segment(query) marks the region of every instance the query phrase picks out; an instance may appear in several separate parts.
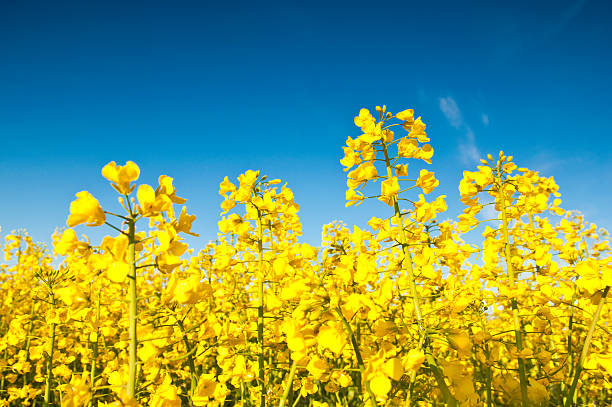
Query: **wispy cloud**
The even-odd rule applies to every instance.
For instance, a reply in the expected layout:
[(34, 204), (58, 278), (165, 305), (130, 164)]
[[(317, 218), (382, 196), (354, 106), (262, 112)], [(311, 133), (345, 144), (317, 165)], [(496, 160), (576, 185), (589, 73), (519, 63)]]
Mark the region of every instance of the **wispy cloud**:
[(488, 115), (483, 113), (481, 116), (482, 121), (484, 125), (484, 126), (488, 126), (490, 122), (489, 117)]
[[(465, 165), (473, 164), (474, 162), (478, 162), (481, 157), (481, 154), (476, 144), (475, 135), (472, 129), (468, 124), (464, 122), (463, 116), (456, 102), (451, 96), (439, 98), (439, 105), (440, 109), (450, 123), (450, 125), (459, 130), (465, 131), (464, 137), (460, 142), (458, 147), (460, 159)], [(488, 115), (486, 118), (488, 125)], [(483, 116), (483, 123), (484, 121), (484, 115)]]
[(481, 154), (475, 143), (475, 137), (474, 133), (468, 125), (465, 136), (465, 140), (461, 143), (459, 145), (460, 156), (464, 164), (470, 164), (474, 162), (478, 162), (481, 158)]
[(439, 100), (440, 108), (452, 126), (458, 129), (462, 126), (463, 120), (461, 113), (456, 102), (452, 97), (448, 96), (449, 97), (441, 98)]

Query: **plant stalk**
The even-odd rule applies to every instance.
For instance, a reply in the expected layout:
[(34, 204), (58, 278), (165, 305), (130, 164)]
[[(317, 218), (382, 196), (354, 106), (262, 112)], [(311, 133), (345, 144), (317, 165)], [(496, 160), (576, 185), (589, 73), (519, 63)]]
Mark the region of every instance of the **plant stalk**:
[(137, 303), (138, 299), (137, 294), (137, 281), (135, 251), (135, 221), (133, 217), (128, 222), (129, 228), (128, 233), (129, 243), (128, 247), (129, 279), (129, 295), (130, 297), (129, 312), (129, 372), (127, 390), (128, 397), (135, 398), (137, 393), (137, 349), (138, 345), (137, 334), (137, 320), (138, 316)]
[(603, 292), (587, 334), (580, 357), (577, 363), (573, 380), (566, 399), (565, 407), (570, 407), (574, 402), (574, 395), (585, 363), (596, 326), (602, 309), (606, 301), (606, 297), (611, 286), (606, 286)]
[[(510, 280), (510, 284), (512, 288), (516, 288), (516, 275), (511, 260), (510, 241), (508, 229), (508, 222), (506, 210), (506, 200), (503, 182), (500, 175), (498, 175), (499, 189), (499, 195), (501, 203), (502, 227), (504, 242), (504, 252), (505, 260)], [(518, 310), (518, 303), (516, 298), (512, 298), (511, 303), (515, 336), (515, 341), (519, 354), (523, 349), (523, 345), (522, 330)], [(523, 357), (519, 355), (518, 358), (519, 374), (521, 395), (521, 399), (523, 407), (528, 407), (527, 385), (528, 385), (525, 363)]]

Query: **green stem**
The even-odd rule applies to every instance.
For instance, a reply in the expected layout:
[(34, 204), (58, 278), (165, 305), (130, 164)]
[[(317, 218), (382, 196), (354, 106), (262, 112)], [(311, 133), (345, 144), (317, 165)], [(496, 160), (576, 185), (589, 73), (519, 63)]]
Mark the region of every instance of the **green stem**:
[[(508, 222), (506, 210), (506, 204), (505, 193), (502, 178), (498, 175), (499, 189), (499, 195), (501, 203), (502, 224), (502, 228), (504, 240), (504, 251), (505, 261), (510, 279), (510, 284), (512, 288), (516, 288), (516, 275), (511, 261), (510, 242), (508, 227)], [(523, 345), (522, 330), (519, 317), (517, 298), (512, 298), (511, 303), (516, 346), (520, 353), (523, 349)], [(527, 383), (528, 385), (525, 363), (523, 357), (519, 355), (518, 360), (521, 397), (523, 407), (528, 407)]]
[(342, 321), (348, 333), (357, 359), (359, 370), (360, 375), (360, 379), (364, 382), (372, 407), (377, 407), (376, 399), (371, 389), (370, 384), (364, 377), (365, 367), (355, 336), (351, 327), (349, 323), (344, 316), (341, 307), (337, 306), (336, 310)]
[(5, 369), (7, 365), (8, 349), (9, 348), (5, 349), (3, 359), (3, 364), (1, 372), (2, 373), (2, 377), (0, 381), (0, 392), (4, 392), (5, 382)]
[(426, 354), (426, 359), (440, 389), (443, 397), (447, 402), (448, 406), (453, 407), (457, 406), (457, 402), (451, 394), (449, 389), (445, 382), (445, 380), (442, 372), (437, 365), (434, 357), (429, 353)]
[(90, 407), (93, 407), (95, 398), (95, 385), (97, 365), (98, 351), (98, 340), (99, 328), (98, 326), (100, 319), (101, 288), (98, 292), (98, 295), (96, 311), (96, 327), (95, 331), (96, 341), (91, 343), (92, 349), (92, 361), (90, 369), (90, 382), (92, 387), (92, 392), (90, 400)]
[[(404, 259), (402, 265), (407, 273), (409, 282), (413, 305), (421, 336), (424, 336), (424, 328), (420, 302), (414, 274), (414, 266), (408, 249), (406, 233), (403, 226), (403, 222), (399, 206), (397, 199), (394, 199), (393, 205), (394, 207), (394, 216), (397, 223), (401, 230), (401, 242)], [(387, 172), (389, 179), (393, 176), (390, 160), (386, 145), (383, 141), (383, 151)]]
[[(404, 256), (402, 267), (407, 273), (414, 310), (419, 329), (419, 350), (422, 350), (426, 340), (426, 330), (422, 315), (420, 300), (414, 272), (414, 265), (411, 258), (409, 250), (408, 242), (397, 198), (393, 198), (394, 216), (398, 226), (401, 229), (400, 242)], [(432, 367), (438, 386), (445, 397), (446, 402), (450, 405), (455, 405), (456, 401), (450, 393), (444, 379), (444, 376), (435, 363), (434, 355), (430, 355), (432, 362), (428, 361)], [(393, 171), (386, 144), (382, 143), (384, 157), (388, 178), (393, 177)], [(410, 376), (410, 388), (412, 388), (416, 378), (417, 372), (413, 371)]]
[(584, 343), (580, 358), (576, 366), (576, 369), (573, 380), (566, 399), (565, 407), (570, 407), (574, 402), (574, 394), (583, 369), (584, 364), (586, 360), (592, 339), (601, 311), (605, 303), (607, 295), (611, 286), (606, 286), (603, 292), (596, 311), (595, 313)]
[(261, 394), (260, 395), (260, 407), (265, 407), (266, 394), (265, 371), (264, 346), (264, 275), (263, 252), (263, 230), (262, 213), (258, 208), (257, 212), (258, 216), (258, 249), (259, 271), (258, 295), (259, 299), (258, 308), (258, 322), (257, 326), (258, 334), (258, 344), (259, 348), (258, 357), (259, 381)]
[[(25, 346), (26, 357), (29, 362), (29, 356), (29, 351), (31, 343), (31, 337), (33, 332), (34, 324), (34, 310), (35, 302), (32, 302), (31, 307), (30, 315), (30, 319), (27, 338)], [(24, 385), (28, 385), (28, 375), (27, 372), (24, 376)]]
[(181, 331), (183, 336), (183, 340), (185, 345), (188, 357), (188, 364), (190, 371), (191, 381), (190, 386), (189, 401), (189, 405), (193, 407), (193, 395), (197, 386), (198, 379), (195, 367), (195, 363), (193, 358), (192, 347), (189, 341), (185, 330), (184, 325), (181, 320), (177, 319), (177, 323)]
[(297, 371), (297, 361), (294, 360), (291, 367), (287, 383), (285, 388), (281, 399), (279, 405), (279, 407), (284, 407), (285, 404), (288, 398), (290, 391), (291, 391), (294, 378)]
[(56, 324), (51, 322), (51, 332), (50, 343), (48, 351), (48, 355), (46, 371), (46, 380), (43, 406), (46, 407), (50, 405), (52, 395), (51, 393), (51, 389), (53, 378), (53, 374), (52, 370), (53, 366), (53, 359), (55, 340)]
[(128, 234), (129, 244), (128, 249), (129, 277), (129, 293), (130, 297), (129, 312), (129, 372), (127, 390), (128, 397), (135, 398), (137, 391), (137, 349), (138, 345), (137, 336), (137, 320), (138, 316), (137, 309), (137, 282), (135, 254), (135, 246), (136, 242), (135, 235), (135, 221), (132, 216), (128, 223), (129, 227)]
[[(574, 315), (575, 309), (573, 305), (576, 299), (576, 291), (574, 291), (571, 301), (570, 306), (570, 313), (568, 326), (567, 343), (567, 349), (568, 371), (570, 379), (573, 375), (574, 369), (574, 354), (572, 348), (572, 340), (574, 323)], [(565, 382), (561, 383), (562, 394), (564, 394), (567, 386)]]
[[(486, 399), (487, 407), (492, 407), (492, 382), (493, 374), (491, 368), (488, 364), (481, 364), (481, 371), (487, 369), (483, 372), (486, 377), (486, 394), (487, 398)], [(491, 360), (490, 348), (488, 343), (485, 343), (484, 350), (486, 358), (487, 356), (487, 361)], [(481, 313), (480, 318), (480, 323), (482, 331), (486, 333), (486, 327), (483, 320), (483, 316)]]

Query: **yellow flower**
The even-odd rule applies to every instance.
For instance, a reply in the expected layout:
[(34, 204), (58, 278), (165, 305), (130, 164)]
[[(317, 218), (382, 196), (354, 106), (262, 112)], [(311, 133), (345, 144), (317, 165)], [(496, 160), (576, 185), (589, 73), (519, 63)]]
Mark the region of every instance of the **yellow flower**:
[(430, 172), (424, 169), (420, 170), (420, 175), (416, 182), (416, 186), (421, 187), (424, 193), (428, 194), (434, 190), (439, 184), (439, 181), (434, 177), (435, 172)]
[(431, 164), (431, 157), (432, 159), (434, 153), (434, 149), (428, 144), (426, 144), (418, 150), (414, 158), (421, 159), (429, 164)]
[(388, 360), (385, 363), (383, 370), (386, 375), (394, 380), (399, 381), (403, 375), (404, 371), (401, 360), (398, 358), (393, 358)]
[[(156, 197), (161, 195), (168, 198), (172, 203), (177, 204), (184, 204), (187, 200), (176, 195), (176, 190), (173, 185), (173, 178), (169, 177), (165, 175), (161, 175), (158, 179), (159, 185), (155, 191)], [(171, 204), (170, 207), (171, 210)]]
[(198, 385), (194, 393), (193, 398), (193, 402), (195, 407), (205, 406), (208, 404), (209, 400), (215, 396), (215, 391), (220, 384), (215, 380), (215, 376), (212, 374), (204, 374), (199, 377)]
[(406, 138), (402, 138), (399, 142), (397, 146), (398, 146), (398, 157), (410, 158), (414, 157), (418, 150), (419, 150), (418, 145), (418, 141), (413, 139)]
[(369, 180), (376, 179), (378, 174), (376, 168), (372, 162), (364, 162), (358, 166), (355, 170), (350, 171), (347, 175), (347, 186), (352, 189), (356, 188), (363, 184), (367, 183)]
[(229, 181), (227, 176), (226, 176), (220, 185), (219, 194), (222, 195), (226, 194), (228, 192), (232, 192), (236, 190), (237, 189), (235, 185)]
[(359, 113), (359, 115), (354, 118), (354, 121), (355, 125), (359, 127), (365, 132), (365, 130), (364, 129), (370, 125), (374, 125), (374, 124), (376, 120), (375, 119), (370, 113), (368, 109), (362, 108)]
[(406, 370), (410, 370), (417, 371), (425, 360), (425, 356), (422, 350), (415, 349), (411, 349), (408, 353), (403, 359), (403, 363)]
[(390, 206), (393, 205), (394, 200), (397, 196), (400, 190), (398, 179), (397, 177), (392, 177), (387, 179), (381, 183), (381, 195), (378, 199), (383, 202)]
[(133, 190), (135, 186), (130, 186), (130, 183), (138, 179), (140, 172), (139, 168), (133, 161), (129, 161), (123, 166), (118, 166), (113, 160), (102, 169), (102, 175), (111, 182), (111, 186), (121, 194), (130, 194)]
[(164, 194), (157, 195), (151, 186), (143, 184), (138, 187), (137, 196), (139, 204), (138, 210), (141, 215), (145, 217), (152, 217), (158, 215), (160, 212), (168, 210), (172, 207), (172, 202), (168, 196)]
[(355, 165), (357, 165), (361, 163), (361, 159), (359, 153), (353, 150), (352, 148), (348, 147), (343, 147), (344, 151), (344, 156), (340, 161), (341, 165), (345, 167), (344, 171), (348, 171), (349, 168)]
[(414, 119), (414, 109), (406, 109), (396, 114), (396, 118), (399, 120), (406, 121), (413, 121)]
[(158, 387), (154, 393), (151, 398), (151, 407), (181, 407), (181, 400), (178, 394), (178, 390), (172, 383), (171, 376), (167, 374), (162, 384)]
[(317, 340), (318, 346), (320, 350), (324, 349), (328, 349), (332, 351), (335, 355), (340, 355), (345, 346), (347, 342), (343, 331), (341, 327), (335, 324), (331, 324), (333, 325), (328, 325), (321, 328), (317, 336)]
[(420, 116), (414, 122), (412, 126), (408, 135), (409, 138), (417, 139), (419, 142), (424, 143), (430, 141), (425, 132), (426, 125), (422, 121)]
[(379, 375), (374, 376), (370, 382), (370, 386), (372, 391), (376, 396), (381, 397), (385, 397), (390, 390), (392, 386), (389, 378), (382, 374), (377, 374)]
[(364, 197), (360, 192), (356, 191), (353, 189), (348, 189), (346, 192), (346, 198), (347, 202), (345, 205), (346, 207), (350, 206), (354, 204), (357, 204), (357, 206), (362, 203), (365, 198)]
[(73, 375), (69, 383), (58, 386), (58, 387), (62, 393), (62, 398), (61, 407), (80, 407), (85, 405), (91, 398), (90, 387), (88, 381), (88, 377), (86, 373), (81, 376)]
[(81, 191), (76, 194), (77, 200), (73, 201), (70, 206), (70, 214), (67, 221), (67, 225), (70, 227), (85, 223), (89, 226), (99, 226), (105, 223), (106, 218), (104, 212), (99, 203), (88, 191)]
[(54, 243), (55, 253), (61, 255), (65, 255), (76, 250), (81, 249), (85, 249), (89, 246), (87, 243), (79, 241), (75, 232), (73, 229), (66, 229), (62, 235), (59, 240)]

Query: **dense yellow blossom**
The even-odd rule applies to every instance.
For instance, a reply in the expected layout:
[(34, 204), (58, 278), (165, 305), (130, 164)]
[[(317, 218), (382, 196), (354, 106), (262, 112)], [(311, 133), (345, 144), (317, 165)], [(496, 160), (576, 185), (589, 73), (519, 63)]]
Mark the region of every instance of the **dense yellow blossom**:
[[(4, 262), (0, 269), (0, 406), (242, 406), (350, 407), (363, 406), (480, 406), (611, 405), (612, 348), (609, 329), (612, 319), (608, 296), (612, 278), (609, 233), (563, 207), (556, 180), (522, 167), (503, 152), (483, 158), (478, 165), (463, 172), (457, 197), (435, 194), (440, 182), (426, 166), (432, 163), (434, 150), (424, 122), (411, 108), (394, 114), (384, 105), (373, 110), (361, 109), (353, 121), (358, 128), (346, 141), (340, 163), (346, 174), (346, 207), (369, 202), (380, 210), (359, 227), (335, 221), (324, 226), (320, 247), (301, 242), (300, 209), (292, 190), (278, 179), (269, 179), (259, 171), (248, 170), (234, 178), (224, 177), (219, 186), (221, 213), (216, 239), (197, 252), (185, 235), (197, 238), (201, 228), (169, 176), (159, 175), (157, 187), (137, 183), (141, 172), (134, 162), (106, 164), (101, 173), (118, 193), (123, 213), (107, 212), (88, 191), (79, 192), (69, 208), (68, 229), (54, 233), (52, 252), (22, 231), (7, 234), (3, 240)], [(106, 227), (109, 235), (94, 240), (80, 234), (79, 225)], [(465, 208), (456, 216), (446, 212), (458, 197)]]

